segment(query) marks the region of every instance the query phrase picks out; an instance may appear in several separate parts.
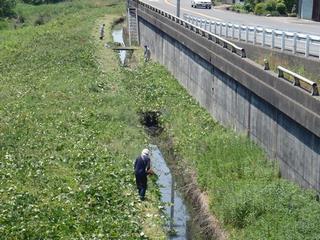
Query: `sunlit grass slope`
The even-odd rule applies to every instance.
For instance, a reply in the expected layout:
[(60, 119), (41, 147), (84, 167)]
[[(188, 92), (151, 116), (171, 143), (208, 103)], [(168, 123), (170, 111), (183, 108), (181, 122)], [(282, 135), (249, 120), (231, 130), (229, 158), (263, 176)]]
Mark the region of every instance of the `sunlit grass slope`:
[[(144, 239), (149, 230), (151, 238), (163, 239), (164, 235), (158, 210), (157, 191), (152, 186), (148, 194), (149, 200), (145, 205), (138, 202), (133, 176), (133, 161), (147, 142), (147, 137), (139, 124), (137, 115), (132, 106), (132, 97), (123, 90), (118, 80), (126, 78), (117, 68), (117, 62), (113, 61), (114, 68), (104, 71), (96, 60), (98, 44), (102, 44), (92, 38), (92, 33), (98, 34), (98, 18), (105, 22), (110, 29), (111, 20), (125, 12), (124, 1), (109, 7), (112, 2), (107, 0), (75, 1), (52, 5), (34, 6), (18, 5), (18, 9), (26, 18), (27, 26), (14, 30), (0, 31), (0, 182), (0, 239)], [(34, 15), (44, 11), (50, 17), (44, 25), (35, 27), (32, 23)], [(104, 59), (115, 59), (115, 53), (108, 51)], [(146, 211), (153, 212), (152, 218), (146, 219)], [(144, 225), (150, 226), (144, 230)]]

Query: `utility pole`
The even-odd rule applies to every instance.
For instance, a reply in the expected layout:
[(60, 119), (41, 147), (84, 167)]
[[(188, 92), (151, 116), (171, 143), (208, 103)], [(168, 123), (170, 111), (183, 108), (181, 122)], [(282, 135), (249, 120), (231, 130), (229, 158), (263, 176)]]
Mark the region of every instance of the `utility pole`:
[(176, 13), (177, 17), (180, 17), (180, 0), (177, 0), (177, 15)]

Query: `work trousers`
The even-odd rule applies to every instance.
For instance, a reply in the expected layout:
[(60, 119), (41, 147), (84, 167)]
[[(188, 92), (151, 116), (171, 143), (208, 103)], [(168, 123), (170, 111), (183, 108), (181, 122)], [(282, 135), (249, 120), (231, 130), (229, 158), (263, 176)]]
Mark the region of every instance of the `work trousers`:
[(146, 191), (147, 189), (147, 175), (141, 175), (137, 174), (135, 175), (136, 179), (136, 183), (139, 195), (141, 200), (144, 200)]

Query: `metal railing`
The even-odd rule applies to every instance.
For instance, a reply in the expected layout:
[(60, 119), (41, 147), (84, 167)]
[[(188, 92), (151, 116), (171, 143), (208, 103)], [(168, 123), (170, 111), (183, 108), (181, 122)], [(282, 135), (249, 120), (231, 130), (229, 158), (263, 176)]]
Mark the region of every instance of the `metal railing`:
[(303, 89), (309, 90), (312, 96), (313, 95), (319, 95), (319, 93), (317, 83), (310, 80), (302, 76), (287, 69), (283, 67), (279, 66), (278, 67), (278, 77), (285, 79), (288, 79), (284, 77), (284, 73), (288, 74), (289, 76), (293, 78), (293, 85), (296, 86), (301, 87), (301, 82), (306, 85), (310, 86), (310, 89), (303, 87)]
[(244, 58), (246, 57), (246, 54), (244, 49), (229, 41), (220, 36), (219, 36), (196, 25), (176, 16), (171, 14), (167, 12), (154, 7), (153, 6), (141, 1), (138, 1), (138, 5), (140, 5), (165, 17), (197, 34), (201, 36), (206, 38), (214, 43), (219, 45), (228, 50)]
[(289, 32), (266, 28), (249, 26), (241, 25), (230, 23), (219, 22), (208, 20), (210, 19), (201, 18), (186, 14), (184, 14), (184, 18), (186, 21), (215, 34), (229, 38), (234, 40), (243, 41), (250, 43), (254, 45), (260, 45), (264, 47), (269, 47), (272, 49), (279, 49), (282, 51), (288, 50), (294, 54), (298, 53), (303, 54), (307, 57), (311, 56), (320, 58), (320, 36), (311, 35), (293, 32)]

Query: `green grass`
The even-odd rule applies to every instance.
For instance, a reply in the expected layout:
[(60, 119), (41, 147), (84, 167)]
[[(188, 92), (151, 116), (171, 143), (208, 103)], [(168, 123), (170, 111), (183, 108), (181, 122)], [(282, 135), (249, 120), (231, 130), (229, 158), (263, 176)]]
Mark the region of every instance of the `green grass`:
[[(0, 127), (0, 239), (142, 239), (141, 232), (145, 230), (143, 225), (151, 221), (159, 239), (163, 239), (165, 234), (161, 230), (162, 221), (159, 214), (151, 219), (145, 219), (145, 211), (155, 211), (158, 207), (157, 191), (153, 186), (149, 192), (149, 202), (141, 204), (138, 200), (134, 182), (133, 160), (149, 140), (140, 125), (135, 111), (130, 108), (131, 96), (123, 93), (123, 89), (118, 83), (119, 78), (124, 78), (114, 62), (114, 69), (104, 72), (97, 60), (98, 48), (92, 34), (97, 38), (99, 25), (96, 21), (104, 16), (121, 16), (125, 10), (124, 1), (115, 6), (106, 6), (110, 1), (89, 1), (81, 0), (52, 5), (36, 6), (19, 5), (18, 9), (30, 20), (30, 24), (17, 30), (7, 30), (0, 33), (0, 53), (0, 114), (1, 118)], [(41, 26), (34, 27), (31, 23), (35, 14), (45, 11), (51, 20)], [(114, 53), (109, 50), (110, 58), (114, 58)], [(111, 21), (107, 23), (110, 29)]]
[[(36, 7), (18, 4), (19, 11), (25, 16), (27, 24), (17, 30), (3, 30), (0, 35), (0, 180), (0, 237), (6, 239), (140, 239), (142, 231), (151, 239), (165, 239), (158, 209), (158, 192), (152, 181), (148, 193), (149, 200), (145, 204), (138, 203), (134, 182), (132, 164), (135, 157), (149, 140), (139, 123), (137, 112), (149, 110), (161, 111), (165, 134), (171, 137), (176, 153), (195, 169), (200, 187), (208, 193), (212, 212), (217, 215), (233, 239), (319, 239), (320, 207), (313, 197), (314, 193), (302, 190), (295, 185), (278, 178), (278, 168), (266, 160), (264, 152), (243, 136), (239, 136), (217, 124), (178, 84), (163, 67), (150, 63), (131, 70), (121, 69), (117, 64), (115, 54), (97, 41), (99, 23), (106, 22), (109, 30), (113, 19), (125, 13), (124, 2), (111, 6), (108, 0), (77, 0), (70, 2)], [(37, 8), (50, 16), (44, 25), (34, 27), (33, 22), (38, 13)]]
[(315, 192), (300, 189), (298, 186), (278, 177), (278, 166), (274, 163), (267, 160), (264, 152), (244, 136), (240, 136), (222, 127), (211, 118), (208, 113), (197, 104), (178, 84), (168, 73), (164, 68), (154, 64), (150, 64), (134, 72), (129, 72), (126, 83), (127, 87), (136, 98), (138, 109), (159, 111), (163, 112), (162, 121), (166, 129), (166, 135), (171, 137), (176, 153), (181, 159), (185, 159), (191, 167), (195, 169), (200, 187), (208, 193), (211, 211), (218, 217), (230, 234), (231, 239), (320, 239), (320, 230), (317, 225), (320, 220), (320, 205), (315, 199)]

